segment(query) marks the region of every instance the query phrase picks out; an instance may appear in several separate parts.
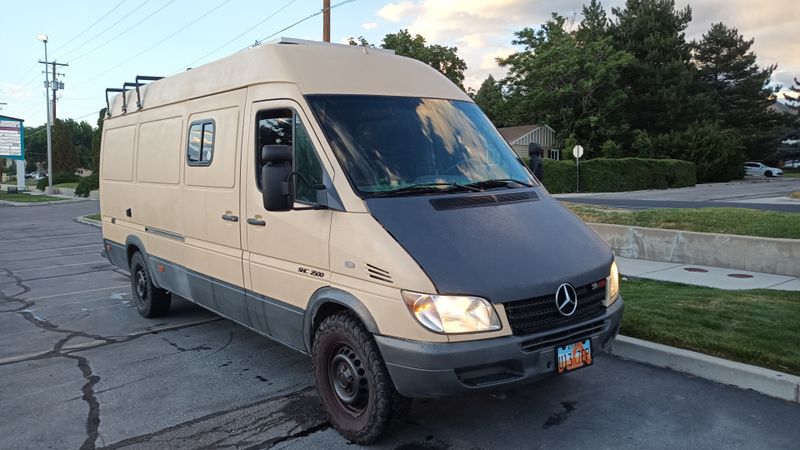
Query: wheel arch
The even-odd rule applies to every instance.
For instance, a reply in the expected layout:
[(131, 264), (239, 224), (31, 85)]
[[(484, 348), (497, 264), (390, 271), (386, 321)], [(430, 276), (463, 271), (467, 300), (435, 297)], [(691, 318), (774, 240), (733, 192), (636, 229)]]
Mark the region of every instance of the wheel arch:
[(365, 305), (355, 296), (347, 292), (340, 289), (328, 287), (324, 287), (316, 291), (310, 299), (305, 313), (303, 322), (304, 344), (308, 353), (311, 354), (312, 345), (315, 331), (324, 318), (341, 311), (348, 311), (354, 314), (365, 326), (370, 333), (375, 334), (380, 334), (376, 321)]
[[(134, 254), (138, 251), (142, 254), (150, 274), (154, 274), (154, 270), (151, 259), (149, 256), (143, 243), (139, 237), (135, 235), (129, 235), (126, 239), (125, 245), (127, 262), (129, 267)], [(163, 288), (158, 284), (157, 277), (153, 276), (151, 278), (153, 284), (159, 288)]]

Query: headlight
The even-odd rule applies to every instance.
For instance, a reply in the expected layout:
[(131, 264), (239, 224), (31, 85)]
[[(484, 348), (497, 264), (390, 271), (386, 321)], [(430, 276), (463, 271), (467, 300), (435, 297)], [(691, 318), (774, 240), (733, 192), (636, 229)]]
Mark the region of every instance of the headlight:
[(613, 261), (610, 270), (610, 274), (608, 278), (607, 285), (607, 295), (605, 305), (607, 307), (614, 303), (617, 299), (619, 295), (619, 274), (617, 266), (615, 261)]
[(438, 333), (466, 333), (499, 330), (501, 325), (495, 310), (489, 302), (482, 298), (466, 296), (447, 296), (423, 294), (403, 291), (402, 296), (410, 312), (425, 328)]

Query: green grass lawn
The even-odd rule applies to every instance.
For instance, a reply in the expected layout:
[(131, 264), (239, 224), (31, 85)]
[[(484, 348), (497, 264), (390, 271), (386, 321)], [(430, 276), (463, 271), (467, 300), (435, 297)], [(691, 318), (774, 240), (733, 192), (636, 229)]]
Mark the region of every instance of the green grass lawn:
[(68, 183), (63, 183), (55, 184), (54, 187), (57, 187), (74, 189), (77, 187), (78, 183), (79, 182), (66, 182)]
[(564, 203), (585, 222), (613, 224), (703, 232), (707, 232), (768, 237), (800, 239), (800, 214), (789, 212), (778, 212), (739, 208), (715, 208), (657, 209), (632, 211), (577, 204)]
[(621, 333), (629, 336), (713, 355), (727, 359), (789, 373), (800, 376), (800, 346), (797, 341), (800, 337), (800, 292), (765, 290), (731, 291), (646, 280), (623, 280), (621, 288), (625, 303), (625, 309)]
[(799, 178), (800, 178), (800, 169), (783, 169), (784, 173), (784, 177)]
[(4, 190), (0, 192), (0, 200), (17, 202), (28, 203), (34, 203), (65, 200), (65, 198), (42, 195), (32, 195), (24, 193), (9, 194)]
[(95, 213), (97, 214), (94, 214), (83, 216), (83, 218), (91, 220), (101, 221), (101, 214), (99, 213)]

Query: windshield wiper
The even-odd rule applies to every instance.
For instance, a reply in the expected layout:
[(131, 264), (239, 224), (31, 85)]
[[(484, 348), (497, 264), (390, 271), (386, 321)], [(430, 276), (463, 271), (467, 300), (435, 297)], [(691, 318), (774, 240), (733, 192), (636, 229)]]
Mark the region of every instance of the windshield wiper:
[(502, 179), (492, 179), (475, 182), (464, 185), (465, 187), (469, 187), (481, 189), (485, 189), (495, 187), (510, 187), (509, 184), (515, 183), (522, 186), (529, 187), (533, 187), (533, 185), (527, 182), (510, 178), (506, 178)]
[(481, 191), (481, 188), (455, 183), (438, 182), (436, 183), (427, 183), (410, 185), (404, 187), (386, 191), (373, 192), (366, 194), (363, 198), (387, 197), (411, 195), (442, 192), (451, 192), (455, 190), (463, 190), (477, 192)]

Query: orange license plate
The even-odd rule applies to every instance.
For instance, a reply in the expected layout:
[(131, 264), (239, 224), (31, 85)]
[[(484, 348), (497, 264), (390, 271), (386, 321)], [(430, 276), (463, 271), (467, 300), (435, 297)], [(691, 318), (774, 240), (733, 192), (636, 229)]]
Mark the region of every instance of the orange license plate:
[(593, 359), (591, 344), (591, 338), (581, 341), (556, 348), (556, 357), (557, 373), (560, 374), (573, 371), (585, 367), (592, 365)]

